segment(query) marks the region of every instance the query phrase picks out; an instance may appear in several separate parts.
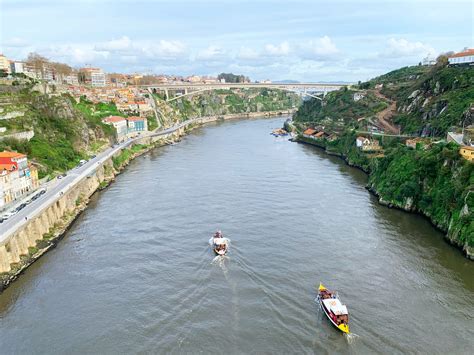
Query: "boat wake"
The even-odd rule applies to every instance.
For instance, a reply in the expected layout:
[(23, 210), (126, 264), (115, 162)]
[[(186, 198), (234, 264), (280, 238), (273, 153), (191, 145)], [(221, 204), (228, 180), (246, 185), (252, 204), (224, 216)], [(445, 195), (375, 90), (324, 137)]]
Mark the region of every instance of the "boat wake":
[(360, 336), (354, 333), (345, 333), (344, 336), (348, 343), (349, 344), (353, 344), (359, 337)]

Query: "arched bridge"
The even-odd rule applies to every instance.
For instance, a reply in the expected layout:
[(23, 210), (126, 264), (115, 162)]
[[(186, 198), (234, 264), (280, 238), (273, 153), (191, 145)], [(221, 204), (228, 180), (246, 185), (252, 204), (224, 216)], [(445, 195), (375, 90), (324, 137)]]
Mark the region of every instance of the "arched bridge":
[[(303, 96), (307, 96), (319, 99), (322, 99), (316, 95), (326, 95), (327, 92), (333, 91), (350, 85), (346, 83), (213, 83), (209, 84), (201, 83), (171, 83), (173, 84), (142, 85), (141, 88), (146, 88), (151, 92), (160, 92), (164, 93), (167, 101), (172, 101), (184, 96), (194, 95), (195, 94), (201, 92), (213, 90), (226, 90), (236, 88), (244, 89), (253, 88), (263, 88), (283, 90), (296, 93)], [(175, 97), (170, 97), (170, 91), (177, 93)]]

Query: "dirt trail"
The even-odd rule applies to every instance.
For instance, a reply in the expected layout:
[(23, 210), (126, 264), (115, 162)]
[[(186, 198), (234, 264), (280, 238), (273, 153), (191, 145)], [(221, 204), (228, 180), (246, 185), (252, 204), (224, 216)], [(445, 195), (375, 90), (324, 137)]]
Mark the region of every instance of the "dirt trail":
[(399, 134), (399, 127), (395, 126), (391, 121), (391, 119), (394, 114), (396, 110), (396, 101), (392, 100), (384, 95), (378, 90), (374, 90), (373, 93), (379, 98), (385, 101), (389, 101), (389, 106), (385, 109), (379, 112), (375, 115), (381, 127), (382, 127), (387, 131), (394, 134)]

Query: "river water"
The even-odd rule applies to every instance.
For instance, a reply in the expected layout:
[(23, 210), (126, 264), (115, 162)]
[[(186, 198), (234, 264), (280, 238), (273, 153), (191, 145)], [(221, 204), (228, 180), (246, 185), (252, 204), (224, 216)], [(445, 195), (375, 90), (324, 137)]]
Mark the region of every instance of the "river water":
[[(0, 353), (224, 353), (228, 354), (347, 353), (469, 353), (474, 347), (474, 264), (442, 239), (442, 235), (423, 218), (381, 206), (364, 188), (367, 178), (363, 173), (313, 147), (294, 143), (268, 135), (272, 128), (281, 127), (283, 118), (231, 121), (207, 126), (194, 131), (178, 144), (157, 149), (133, 161), (109, 188), (93, 197), (89, 207), (78, 219), (58, 246), (29, 268), (24, 275), (0, 296)], [(316, 285), (321, 282), (337, 291), (349, 310), (352, 337), (343, 336), (327, 320), (314, 302)], [(208, 244), (210, 234), (218, 228), (232, 241), (227, 259), (215, 261)]]

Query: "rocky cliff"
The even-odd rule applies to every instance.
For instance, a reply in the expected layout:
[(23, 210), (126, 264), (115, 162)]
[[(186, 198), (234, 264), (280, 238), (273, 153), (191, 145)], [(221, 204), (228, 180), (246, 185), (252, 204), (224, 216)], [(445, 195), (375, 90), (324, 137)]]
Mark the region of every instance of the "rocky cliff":
[(0, 106), (1, 112), (0, 126), (5, 129), (4, 135), (10, 135), (15, 132), (34, 131), (34, 136), (30, 141), (7, 138), (0, 140), (0, 149), (15, 150), (27, 154), (32, 161), (37, 163), (42, 175), (56, 171), (63, 171), (71, 168), (76, 165), (78, 161), (93, 151), (95, 147), (108, 143), (113, 138), (113, 133), (108, 126), (104, 125), (98, 120), (89, 117), (79, 110), (73, 99), (66, 95), (58, 96), (49, 96), (26, 88), (16, 92), (0, 93)]
[[(339, 105), (342, 117), (350, 117), (332, 131), (337, 133), (337, 138), (317, 140), (300, 136), (299, 140), (324, 148), (329, 153), (341, 156), (351, 165), (359, 167), (370, 174), (368, 188), (379, 197), (379, 201), (388, 206), (419, 213), (428, 217), (432, 223), (445, 232), (448, 240), (462, 249), (468, 257), (474, 260), (474, 164), (461, 157), (458, 145), (444, 141), (447, 131), (459, 129), (473, 123), (474, 113), (474, 67), (449, 67), (442, 64), (430, 67), (422, 66), (402, 68), (358, 85), (357, 92), (377, 92), (381, 94), (380, 100), (387, 98), (394, 102), (396, 108), (390, 118), (392, 123), (399, 124), (402, 132), (431, 137), (416, 149), (408, 148), (405, 144), (405, 139), (401, 137), (371, 137), (378, 139), (383, 150), (375, 152), (364, 152), (356, 147), (357, 129), (366, 129), (366, 123), (359, 119), (349, 105)], [(322, 127), (330, 132), (335, 128), (321, 113), (332, 111), (325, 107), (331, 103), (327, 102), (306, 102), (294, 117), (296, 126), (302, 129), (309, 126)], [(342, 90), (333, 94), (333, 102), (338, 103), (334, 98), (347, 96), (347, 91)], [(357, 108), (361, 108), (360, 104), (353, 103)]]

